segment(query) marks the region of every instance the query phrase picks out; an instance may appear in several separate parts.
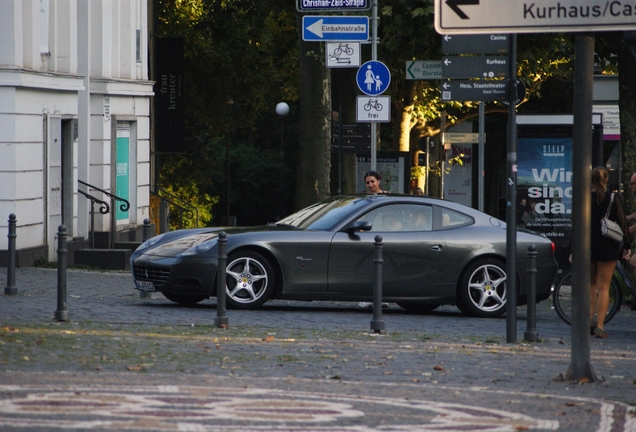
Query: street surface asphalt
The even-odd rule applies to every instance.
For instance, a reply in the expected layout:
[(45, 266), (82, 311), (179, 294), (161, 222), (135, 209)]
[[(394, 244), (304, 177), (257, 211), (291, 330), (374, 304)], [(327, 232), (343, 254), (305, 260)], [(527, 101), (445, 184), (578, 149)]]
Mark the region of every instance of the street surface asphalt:
[[(547, 300), (537, 306), (538, 342), (525, 343), (526, 308), (518, 308), (517, 343), (506, 343), (506, 318), (484, 319), (465, 317), (450, 305), (425, 315), (410, 314), (393, 304), (382, 312), (386, 330), (377, 335), (370, 330), (371, 310), (359, 308), (357, 303), (271, 301), (258, 311), (228, 310), (229, 328), (215, 327), (216, 307), (214, 298), (192, 307), (178, 306), (155, 292), (151, 298), (140, 298), (129, 273), (67, 270), (67, 322), (57, 322), (57, 273), (56, 269), (17, 268), (15, 296), (0, 295), (0, 431), (116, 430), (219, 431), (510, 431), (534, 430), (585, 431), (636, 431), (636, 312), (624, 307), (606, 327), (609, 339), (590, 339), (592, 366), (599, 380), (592, 383), (569, 382), (562, 379), (572, 361), (570, 327), (559, 319)], [(0, 268), (0, 288), (6, 287), (7, 268)]]

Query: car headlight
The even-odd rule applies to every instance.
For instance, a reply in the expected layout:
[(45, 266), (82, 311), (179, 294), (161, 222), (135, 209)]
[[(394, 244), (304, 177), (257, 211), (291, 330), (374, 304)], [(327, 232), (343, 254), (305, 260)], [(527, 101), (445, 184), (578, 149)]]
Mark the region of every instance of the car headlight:
[(151, 238), (140, 245), (136, 250), (136, 252), (138, 252), (146, 249), (152, 246), (161, 240), (162, 238), (165, 234), (161, 234)]
[(189, 249), (181, 254), (181, 256), (191, 256), (200, 254), (209, 251), (217, 242), (217, 238), (214, 238), (203, 242)]

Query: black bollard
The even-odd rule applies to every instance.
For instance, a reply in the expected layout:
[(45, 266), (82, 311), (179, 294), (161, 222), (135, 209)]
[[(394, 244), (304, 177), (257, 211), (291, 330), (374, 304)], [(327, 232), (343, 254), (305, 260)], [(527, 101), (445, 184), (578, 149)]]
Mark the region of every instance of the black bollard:
[(527, 296), (527, 329), (524, 335), (524, 340), (531, 342), (535, 342), (539, 340), (538, 333), (536, 330), (536, 274), (538, 271), (536, 267), (536, 259), (537, 257), (536, 246), (533, 244), (528, 247), (529, 266), (527, 270), (529, 278), (529, 284)]
[(151, 238), (151, 229), (152, 227), (150, 219), (146, 218), (143, 222), (142, 237), (142, 239), (144, 242)]
[(378, 235), (375, 237), (374, 248), (374, 257), (373, 261), (375, 266), (375, 275), (373, 297), (373, 319), (371, 320), (370, 327), (375, 333), (382, 333), (380, 332), (386, 328), (382, 316), (382, 264), (383, 266), (382, 252), (383, 246), (382, 241), (382, 237)]
[(217, 314), (215, 318), (214, 325), (218, 327), (225, 328), (229, 328), (229, 319), (226, 313), (226, 273), (227, 257), (226, 253), (227, 241), (227, 236), (225, 232), (221, 231), (218, 236), (217, 270)]
[[(142, 239), (144, 242), (151, 238), (151, 226), (150, 219), (146, 218), (143, 222), (142, 235)], [(144, 291), (140, 290), (139, 293), (139, 298), (152, 298), (152, 293), (149, 291)]]
[(16, 214), (10, 214), (9, 217), (8, 244), (7, 285), (4, 290), (5, 295), (17, 295), (17, 289), (15, 285), (16, 248)]
[(65, 225), (60, 225), (58, 228), (58, 248), (57, 255), (58, 253), (57, 284), (57, 309), (55, 312), (55, 318), (59, 321), (68, 321), (68, 317), (66, 293), (66, 274), (68, 253), (67, 244), (67, 230)]

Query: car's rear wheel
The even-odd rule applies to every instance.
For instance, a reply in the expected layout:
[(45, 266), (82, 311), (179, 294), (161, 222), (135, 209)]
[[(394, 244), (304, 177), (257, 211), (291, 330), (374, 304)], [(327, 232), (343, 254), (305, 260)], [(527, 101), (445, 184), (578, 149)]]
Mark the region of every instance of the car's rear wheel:
[(464, 314), (480, 317), (494, 317), (501, 316), (505, 311), (505, 307), (507, 295), (506, 288), (506, 278), (505, 265), (501, 261), (494, 259), (483, 259), (474, 262), (465, 268), (460, 278), (457, 294), (457, 306)]
[(209, 296), (202, 295), (195, 295), (181, 294), (175, 293), (163, 292), (162, 294), (169, 300), (181, 304), (186, 305), (190, 305), (195, 304), (204, 300)]
[(275, 280), (274, 277), (274, 271), (268, 260), (259, 253), (250, 251), (244, 251), (232, 254), (228, 257), (228, 264), (226, 268), (226, 295), (227, 307), (239, 309), (254, 309), (259, 307), (269, 299), (274, 289)]
[(440, 306), (440, 304), (428, 304), (406, 303), (396, 303), (401, 307), (407, 311), (411, 313), (419, 314), (423, 314), (428, 313), (434, 310)]

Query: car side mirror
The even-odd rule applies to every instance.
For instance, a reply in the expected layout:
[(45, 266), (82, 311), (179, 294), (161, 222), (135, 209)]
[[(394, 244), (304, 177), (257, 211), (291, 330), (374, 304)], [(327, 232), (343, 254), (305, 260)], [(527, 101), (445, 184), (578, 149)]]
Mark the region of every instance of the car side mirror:
[(366, 231), (370, 231), (372, 227), (371, 223), (367, 221), (361, 220), (355, 222), (351, 225), (349, 226), (344, 230), (347, 232), (351, 235), (357, 232)]

